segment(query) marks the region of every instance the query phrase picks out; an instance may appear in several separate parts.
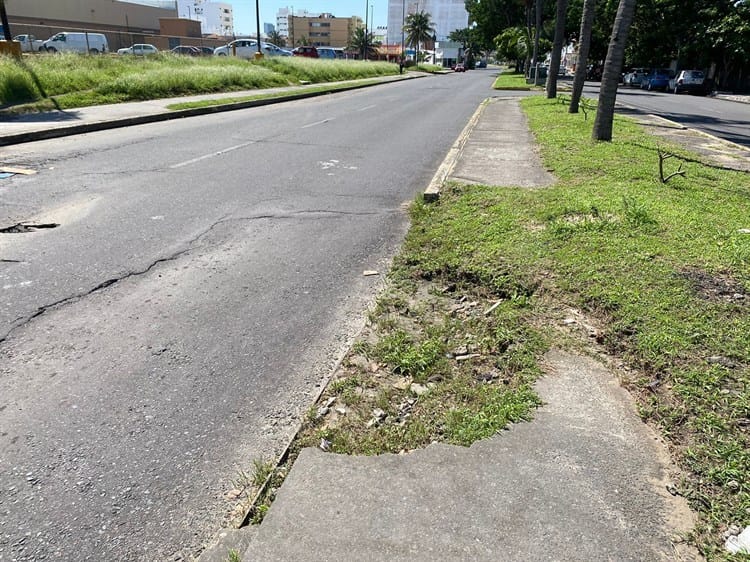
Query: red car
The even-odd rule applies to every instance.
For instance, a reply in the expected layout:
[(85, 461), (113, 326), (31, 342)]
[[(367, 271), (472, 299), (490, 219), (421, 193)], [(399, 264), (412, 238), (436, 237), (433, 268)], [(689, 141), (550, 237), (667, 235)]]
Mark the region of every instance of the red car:
[(320, 58), (316, 47), (312, 46), (300, 46), (292, 50), (292, 54), (295, 56), (300, 56), (312, 58)]

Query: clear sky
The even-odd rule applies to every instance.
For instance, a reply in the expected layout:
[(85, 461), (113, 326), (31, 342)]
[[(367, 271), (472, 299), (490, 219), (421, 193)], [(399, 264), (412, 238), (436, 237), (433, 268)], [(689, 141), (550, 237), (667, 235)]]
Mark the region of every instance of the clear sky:
[[(306, 9), (311, 12), (330, 13), (337, 17), (344, 17), (359, 16), (364, 20), (366, 5), (372, 6), (372, 15), (376, 26), (387, 26), (387, 0), (369, 0), (369, 5), (366, 0), (347, 1), (339, 0), (299, 0), (286, 2), (281, 0), (258, 0), (261, 14), (261, 33), (265, 22), (276, 25), (276, 14), (280, 8), (293, 8), (295, 12)], [(255, 33), (256, 24), (255, 13), (255, 0), (222, 0), (232, 4), (234, 17), (235, 31), (237, 35)]]

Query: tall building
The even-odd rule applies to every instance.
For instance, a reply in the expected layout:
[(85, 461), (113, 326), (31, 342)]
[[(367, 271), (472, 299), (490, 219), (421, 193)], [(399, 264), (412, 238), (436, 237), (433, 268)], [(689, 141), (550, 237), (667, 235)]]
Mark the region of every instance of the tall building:
[(275, 27), (274, 24), (270, 23), (264, 23), (263, 26), (264, 34), (267, 36), (275, 31)]
[(401, 44), (403, 23), (406, 15), (422, 11), (429, 13), (436, 29), (436, 36), (438, 41), (446, 41), (450, 32), (468, 27), (468, 13), (465, 8), (464, 0), (389, 0), (388, 8), (387, 35), (387, 44)]
[(276, 20), (276, 28), (279, 34), (289, 39), (289, 16), (295, 15), (301, 17), (312, 17), (315, 15), (305, 10), (298, 10), (295, 12), (288, 7), (278, 9)]
[(225, 2), (221, 2), (210, 0), (177, 0), (178, 10), (178, 17), (201, 21), (202, 33), (224, 36), (230, 36), (234, 35), (234, 25), (232, 4)]
[(308, 44), (316, 46), (346, 47), (353, 32), (362, 22), (361, 18), (354, 16), (347, 18), (338, 18), (329, 13), (315, 15), (301, 16), (297, 14), (289, 15), (288, 20), (289, 27), (287, 36), (290, 44), (296, 46), (304, 38)]

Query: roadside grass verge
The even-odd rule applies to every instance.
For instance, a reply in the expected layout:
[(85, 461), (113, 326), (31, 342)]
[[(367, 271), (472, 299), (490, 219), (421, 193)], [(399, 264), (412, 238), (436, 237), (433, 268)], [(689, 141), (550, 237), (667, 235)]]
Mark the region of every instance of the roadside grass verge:
[(60, 108), (65, 109), (93, 105), (206, 93), (277, 87), (309, 82), (314, 83), (372, 77), (398, 73), (398, 66), (386, 63), (366, 63), (354, 61), (301, 60), (295, 57), (268, 59), (258, 62), (250, 62), (231, 57), (184, 57), (165, 53), (155, 57), (105, 56), (90, 57), (71, 54), (43, 55), (25, 58), (22, 63), (11, 57), (0, 57), (0, 105), (24, 104), (24, 111), (45, 110), (55, 106), (46, 96), (53, 97)]
[[(166, 109), (175, 110), (181, 110), (223, 105), (292, 96), (321, 92), (333, 92), (351, 87), (351, 83), (347, 84), (305, 87), (300, 87), (292, 91), (271, 92), (249, 96), (230, 97), (178, 103), (168, 105)], [(357, 83), (363, 85), (377, 82), (372, 80), (364, 80)]]
[(534, 86), (526, 83), (525, 75), (511, 70), (503, 70), (496, 80), (493, 85), (493, 89), (528, 91), (534, 89)]
[[(437, 441), (466, 445), (496, 433), (509, 422), (530, 418), (538, 401), (531, 389), (541, 354), (550, 346), (571, 347), (587, 353), (605, 353), (621, 364), (624, 383), (633, 392), (642, 417), (662, 432), (680, 469), (672, 492), (684, 496), (699, 515), (698, 526), (688, 538), (710, 560), (737, 560), (723, 550), (724, 532), (750, 524), (750, 175), (702, 164), (697, 156), (649, 135), (634, 122), (617, 116), (613, 143), (591, 142), (591, 121), (569, 113), (559, 101), (533, 97), (522, 101), (546, 164), (560, 180), (544, 190), (450, 185), (436, 205), (413, 204), (412, 227), (389, 275), (388, 285), (370, 314), (369, 325), (316, 406), (309, 411), (290, 458), (303, 446), (317, 446), (334, 452), (371, 454), (407, 451)], [(658, 146), (684, 158), (685, 175), (662, 185), (658, 179)]]

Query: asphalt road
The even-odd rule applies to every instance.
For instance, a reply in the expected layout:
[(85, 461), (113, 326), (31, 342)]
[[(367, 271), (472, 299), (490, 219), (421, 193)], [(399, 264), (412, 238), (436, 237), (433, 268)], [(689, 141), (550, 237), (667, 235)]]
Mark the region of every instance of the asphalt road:
[(426, 78), (292, 103), (34, 143), (1, 150), (1, 162), (38, 170), (37, 175), (0, 180), (0, 228), (23, 222), (60, 224), (55, 228), (0, 236), (0, 560), (178, 560), (192, 556), (237, 504), (231, 496), (241, 470), (250, 472), (253, 460), (277, 455), (363, 319), (363, 313), (381, 282), (381, 276), (363, 276), (364, 269), (384, 272), (408, 225), (404, 206), (424, 187), (482, 99), (492, 95), (493, 70)]
[[(617, 96), (617, 102), (640, 112), (658, 115), (684, 125), (750, 148), (750, 105), (716, 98), (683, 94), (677, 95), (620, 86)], [(598, 94), (599, 83), (587, 83), (584, 88), (584, 96), (595, 98)]]

